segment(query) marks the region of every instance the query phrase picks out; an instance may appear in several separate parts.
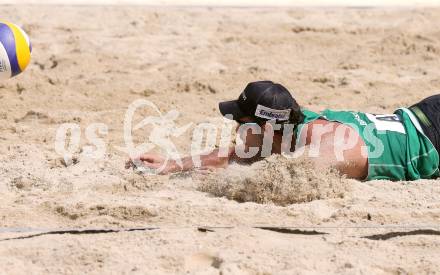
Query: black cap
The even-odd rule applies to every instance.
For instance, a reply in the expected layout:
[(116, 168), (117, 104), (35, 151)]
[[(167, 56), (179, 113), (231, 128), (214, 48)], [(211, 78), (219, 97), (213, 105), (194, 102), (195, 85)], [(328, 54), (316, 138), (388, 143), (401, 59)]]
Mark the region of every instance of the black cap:
[(248, 84), (237, 100), (222, 102), (219, 105), (219, 109), (223, 116), (232, 115), (232, 119), (237, 120), (244, 117), (251, 117), (258, 121), (276, 120), (278, 122), (288, 122), (292, 112), (299, 111), (300, 107), (287, 89), (280, 84), (277, 84), (271, 81), (257, 81)]

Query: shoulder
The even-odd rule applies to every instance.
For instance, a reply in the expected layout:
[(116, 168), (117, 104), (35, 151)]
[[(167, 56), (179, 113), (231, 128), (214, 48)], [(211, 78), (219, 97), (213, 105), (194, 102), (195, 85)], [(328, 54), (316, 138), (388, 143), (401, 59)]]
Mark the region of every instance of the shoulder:
[(329, 121), (321, 118), (316, 120), (309, 123), (305, 124), (303, 128), (299, 134), (299, 141), (303, 141), (301, 143), (306, 145), (310, 144), (314, 139), (315, 143), (319, 139), (321, 142), (326, 140), (329, 141), (335, 138), (336, 133), (342, 133), (343, 136), (350, 135), (359, 135), (354, 129), (349, 126), (339, 122), (333, 121)]

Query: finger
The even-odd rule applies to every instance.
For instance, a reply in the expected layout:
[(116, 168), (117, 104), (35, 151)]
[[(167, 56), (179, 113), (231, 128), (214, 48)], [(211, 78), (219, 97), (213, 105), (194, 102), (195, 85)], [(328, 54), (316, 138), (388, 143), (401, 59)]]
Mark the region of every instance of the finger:
[(164, 157), (161, 156), (156, 154), (145, 154), (141, 156), (140, 155), (140, 159), (143, 161), (154, 162), (163, 162), (164, 158)]
[(143, 155), (139, 157), (139, 161), (140, 160), (144, 162), (148, 162), (152, 163), (153, 162), (157, 162), (156, 158), (154, 156), (150, 155)]
[(132, 159), (126, 164), (129, 164), (125, 167), (136, 169), (137, 168), (143, 167), (147, 167), (148, 162), (144, 162), (139, 159)]
[(152, 157), (152, 155), (150, 154), (142, 154), (144, 155), (140, 155), (138, 158), (141, 160), (151, 159)]

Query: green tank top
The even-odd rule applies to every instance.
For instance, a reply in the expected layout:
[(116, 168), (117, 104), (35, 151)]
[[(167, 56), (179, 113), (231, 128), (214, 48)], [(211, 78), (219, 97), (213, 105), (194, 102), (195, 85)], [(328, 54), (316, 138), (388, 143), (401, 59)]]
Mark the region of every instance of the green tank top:
[(356, 130), (365, 143), (368, 151), (368, 175), (366, 180), (376, 180), (380, 179), (393, 180), (406, 180), (429, 179), (439, 177), (439, 155), (432, 143), (424, 134), (417, 119), (411, 111), (405, 108), (400, 108), (392, 114), (386, 115), (381, 115), (349, 111), (341, 111), (325, 110), (318, 114), (304, 109), (305, 121), (296, 128), (296, 137), (299, 138), (301, 131), (305, 125), (319, 118), (341, 123), (350, 126)]

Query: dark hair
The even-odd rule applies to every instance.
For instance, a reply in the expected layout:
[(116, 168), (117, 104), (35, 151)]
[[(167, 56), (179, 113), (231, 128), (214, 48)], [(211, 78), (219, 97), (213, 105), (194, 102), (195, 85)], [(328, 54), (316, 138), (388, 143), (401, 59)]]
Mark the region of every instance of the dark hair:
[(295, 105), (291, 110), (289, 121), (288, 123), (297, 125), (302, 123), (303, 122), (305, 117), (302, 111), (301, 112), (301, 108), (295, 101)]

